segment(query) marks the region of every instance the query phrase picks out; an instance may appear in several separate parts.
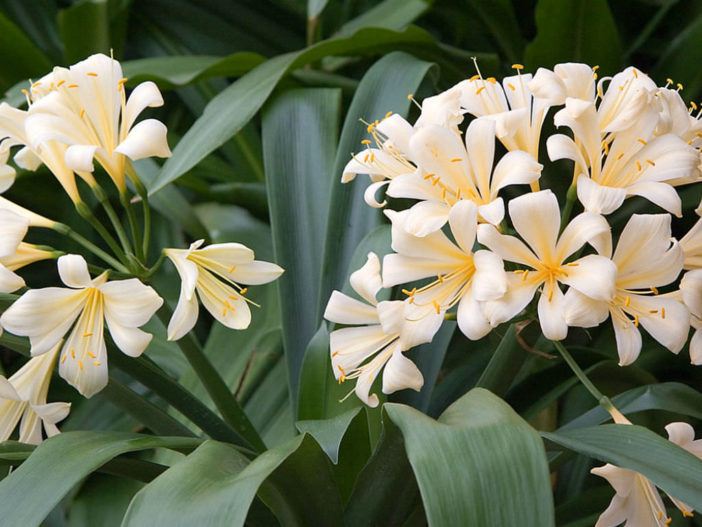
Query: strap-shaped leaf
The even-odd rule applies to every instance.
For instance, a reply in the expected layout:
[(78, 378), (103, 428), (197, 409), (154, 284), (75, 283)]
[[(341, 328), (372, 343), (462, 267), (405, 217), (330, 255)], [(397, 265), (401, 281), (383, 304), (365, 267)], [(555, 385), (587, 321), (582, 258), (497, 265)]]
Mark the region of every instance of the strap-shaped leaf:
[(475, 388), (452, 404), (436, 421), (409, 407), (388, 403), (385, 408), (390, 418), (402, 431), (408, 456), (419, 486), (429, 525), (474, 525), (499, 527), (508, 525), (533, 526), (541, 527), (555, 524), (550, 482), (545, 452), (537, 432), (522, 419), (503, 401), (487, 390)]
[(193, 448), (202, 441), (196, 438), (159, 437), (117, 432), (68, 432), (48, 439), (37, 447), (30, 457), (8, 477), (0, 481), (0, 510), (2, 510), (2, 522), (7, 525), (35, 526), (39, 524), (62, 498), (83, 478), (119, 454), (161, 447), (170, 448)]

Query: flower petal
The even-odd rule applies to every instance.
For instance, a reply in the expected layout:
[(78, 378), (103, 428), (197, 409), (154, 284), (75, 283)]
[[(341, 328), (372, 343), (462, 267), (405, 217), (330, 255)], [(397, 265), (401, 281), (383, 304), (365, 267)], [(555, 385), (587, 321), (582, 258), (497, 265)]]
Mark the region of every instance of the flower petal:
[(627, 194), (627, 189), (604, 186), (599, 184), (582, 173), (578, 178), (577, 183), (577, 192), (578, 198), (586, 211), (594, 213), (606, 215), (611, 213), (618, 209), (622, 204)]
[(67, 167), (74, 171), (93, 172), (94, 168), (93, 160), (96, 152), (100, 147), (95, 145), (72, 145), (67, 148), (65, 154), (65, 162)]
[(504, 218), (505, 209), (503, 199), (499, 197), (488, 204), (477, 207), (479, 215), (484, 221), (493, 225), (499, 225)]
[(618, 354), (620, 359), (619, 366), (625, 366), (634, 362), (638, 356), (640, 352), (642, 344), (642, 340), (641, 335), (638, 329), (632, 321), (628, 319), (624, 320), (624, 316), (616, 317), (612, 312), (612, 321), (615, 333)]
[(458, 245), (464, 253), (471, 255), (475, 241), (477, 228), (477, 220), (478, 210), (476, 206), (473, 202), (465, 200), (461, 200), (452, 207), (448, 217), (452, 234)]
[(473, 256), (473, 262), (476, 270), (473, 276), (471, 286), (472, 296), (479, 301), (497, 300), (503, 296), (507, 290), (508, 286), (507, 276), (504, 270), (504, 263), (498, 255), (489, 251), (483, 250), (479, 250)]
[(251, 313), (247, 303), (237, 291), (214, 276), (210, 272), (203, 269), (199, 275), (196, 289), (203, 305), (211, 314), (214, 318), (227, 327), (234, 329), (245, 329), (249, 326), (251, 319)]
[(366, 304), (348, 296), (338, 291), (333, 291), (327, 304), (323, 317), (332, 322), (343, 324), (378, 324), (378, 314), (375, 306)]
[(130, 327), (120, 324), (106, 313), (105, 317), (110, 334), (116, 345), (122, 352), (131, 357), (136, 357), (140, 356), (152, 340), (151, 334), (134, 327)]
[(682, 217), (682, 205), (680, 197), (675, 188), (667, 183), (651, 181), (639, 181), (629, 186), (626, 190), (628, 194), (641, 196), (678, 217)]
[(413, 127), (403, 117), (398, 114), (392, 114), (377, 125), (376, 129), (385, 136), (391, 144), (402, 152), (407, 153), (409, 150), (409, 142), (413, 132)]
[(192, 294), (188, 297), (185, 285), (181, 283), (181, 288), (178, 303), (169, 322), (167, 332), (167, 339), (170, 341), (178, 340), (188, 333), (194, 326), (197, 320), (199, 312), (198, 303), (196, 296)]
[(420, 201), (407, 210), (407, 212), (404, 223), (404, 229), (410, 234), (416, 237), (423, 237), (440, 229), (445, 225), (448, 219), (451, 208), (443, 201), (432, 201)]
[(507, 261), (518, 263), (534, 268), (538, 265), (538, 260), (529, 248), (520, 240), (513, 236), (500, 234), (493, 225), (482, 224), (478, 226), (477, 235), (478, 242), (487, 247), (498, 255), (503, 259)]
[(484, 314), (480, 304), (475, 298), (471, 291), (465, 294), (458, 304), (457, 315), (457, 322), (460, 330), (466, 337), (472, 340), (477, 340), (485, 336), (491, 331), (492, 327)]
[(383, 330), (381, 326), (379, 324), (366, 326), (352, 327), (335, 330), (330, 333), (330, 347), (333, 372), (337, 379), (348, 374), (360, 365), (369, 357), (379, 351), (391, 339)]
[(390, 394), (403, 389), (410, 388), (416, 391), (420, 391), (423, 385), (424, 381), (422, 374), (415, 364), (403, 354), (399, 347), (395, 347), (391, 357), (386, 364), (383, 373), (382, 388), (382, 392), (386, 394)]
[(77, 288), (84, 288), (92, 286), (92, 282), (85, 259), (81, 255), (69, 254), (60, 257), (58, 260), (58, 272), (64, 284), (70, 287)]
[(111, 281), (99, 287), (104, 296), (104, 306), (106, 318), (126, 327), (133, 328), (138, 327), (146, 323), (163, 304), (163, 300), (150, 286), (146, 286), (137, 279)]
[(597, 326), (604, 322), (609, 315), (608, 305), (606, 301), (599, 300), (595, 300), (585, 295), (574, 288), (570, 288), (565, 295), (565, 320), (568, 326), (581, 327), (589, 328)]
[(547, 339), (556, 341), (565, 339), (568, 332), (568, 326), (565, 321), (564, 314), (565, 309), (564, 295), (558, 286), (554, 285), (550, 292), (546, 292), (547, 286), (545, 286), (538, 303), (538, 314), (539, 320), (543, 334)]
[(0, 293), (12, 293), (25, 286), (24, 280), (18, 275), (6, 268), (4, 265), (0, 264)]
[(687, 340), (690, 322), (689, 312), (683, 304), (673, 299), (656, 296), (630, 295), (630, 308), (639, 312), (639, 322), (654, 339), (674, 353), (678, 353), (682, 348)]
[(360, 268), (351, 274), (349, 280), (351, 287), (363, 298), (370, 304), (373, 305), (377, 304), (376, 296), (382, 285), (380, 270), (380, 262), (378, 256), (373, 252), (368, 252), (366, 263)]
[(193, 262), (187, 259), (189, 251), (181, 249), (164, 249), (164, 252), (174, 265), (181, 279), (181, 296), (185, 296), (189, 301), (193, 296), (199, 273), (198, 266)]
[(140, 122), (132, 128), (126, 138), (115, 148), (114, 152), (123, 154), (133, 160), (137, 160), (151, 156), (166, 158), (171, 156), (171, 152), (167, 140), (167, 129), (165, 125), (159, 121), (154, 119), (147, 119)]
[(504, 155), (496, 165), (493, 173), (491, 185), (491, 195), (495, 195), (498, 191), (507, 186), (517, 184), (528, 184), (538, 180), (540, 178), (543, 165), (537, 162), (531, 154), (523, 151), (511, 151)]
[(510, 320), (524, 309), (533, 298), (535, 291), (541, 282), (529, 279), (524, 280), (522, 274), (507, 273), (508, 289), (504, 296), (498, 300), (484, 302), (482, 306), (483, 311), (493, 327)]
[(422, 237), (415, 236), (409, 233), (406, 228), (406, 223), (408, 216), (408, 211), (397, 212), (390, 210), (386, 210), (385, 214), (392, 222), (392, 249), (398, 253), (408, 256), (420, 258), (424, 258), (428, 255), (438, 259), (446, 259), (446, 261), (462, 262), (465, 258), (465, 254), (460, 249), (454, 245), (444, 233), (440, 231), (433, 232)]
[(558, 236), (560, 221), (560, 213), (557, 198), (551, 191), (534, 192), (512, 199), (509, 203), (510, 216), (515, 229), (541, 260), (548, 260), (552, 259)]
[(158, 107), (163, 105), (163, 98), (156, 84), (150, 81), (146, 81), (135, 87), (127, 100), (121, 123), (122, 130), (129, 130), (137, 117), (146, 107)]
[(236, 283), (250, 285), (258, 285), (268, 283), (278, 278), (284, 271), (281, 267), (273, 263), (255, 260), (253, 262), (244, 264), (237, 265), (236, 269), (229, 273), (229, 278)]
[(0, 209), (0, 258), (13, 255), (16, 251), (20, 243), (26, 234), (29, 226), (29, 220), (8, 209)]
[(610, 232), (610, 227), (607, 222), (601, 215), (589, 212), (585, 212), (580, 214), (569, 222), (563, 231), (556, 246), (556, 261), (562, 262), (579, 249), (587, 242), (606, 232)]
[(611, 300), (616, 293), (615, 284), (617, 273), (617, 267), (612, 261), (605, 257), (598, 255), (589, 255), (579, 259), (566, 267), (568, 275), (561, 278), (562, 282), (576, 289), (582, 293), (596, 300), (607, 301)]

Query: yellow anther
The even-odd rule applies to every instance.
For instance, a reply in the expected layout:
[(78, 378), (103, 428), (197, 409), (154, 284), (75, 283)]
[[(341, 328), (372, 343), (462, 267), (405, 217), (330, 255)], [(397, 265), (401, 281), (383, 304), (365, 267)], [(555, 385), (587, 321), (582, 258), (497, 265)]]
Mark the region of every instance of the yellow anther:
[(638, 78), (638, 74), (636, 69), (633, 69), (633, 73), (635, 78)]
[(485, 89), (485, 86), (482, 86), (476, 90), (475, 94), (478, 95)]
[(639, 316), (638, 314), (634, 316), (634, 323), (635, 327), (638, 327), (639, 325)]
[(434, 177), (435, 174), (434, 173), (430, 173), (426, 175), (422, 178), (425, 180), (429, 179)]
[(228, 309), (233, 310), (235, 310), (235, 308), (229, 304), (228, 300), (225, 300), (225, 305)]
[(655, 294), (653, 295), (658, 295), (659, 293), (658, 289), (656, 287), (652, 286), (650, 286), (650, 290)]
[(489, 82), (494, 85), (497, 82), (495, 78), (494, 77), (490, 77), (485, 80), (488, 82)]
[(691, 512), (686, 510), (682, 510), (683, 517), (694, 517), (694, 514)]
[(624, 87), (623, 89), (623, 86), (619, 86), (619, 90), (622, 91), (623, 91)]
[(446, 189), (445, 186), (442, 190), (442, 199), (446, 200)]
[(75, 359), (75, 352), (73, 348), (72, 347), (70, 351), (72, 359)]
[(526, 280), (529, 272), (528, 270), (525, 270), (522, 276), (522, 280)]
[(25, 94), (25, 95), (29, 97), (30, 95), (29, 91), (25, 89), (22, 89), (21, 92)]
[(658, 310), (656, 309), (652, 309), (648, 311), (650, 312), (649, 313), (653, 314), (658, 313)]
[(367, 127), (367, 131), (368, 133), (372, 133), (375, 126), (375, 124), (374, 123), (370, 123)]
[(407, 99), (410, 100), (414, 99), (413, 98), (413, 94), (411, 93), (407, 95)]
[(471, 81), (471, 82), (476, 80), (480, 78), (480, 75), (478, 74), (476, 74), (470, 78), (469, 81)]
[(83, 368), (82, 363), (79, 359), (78, 361), (79, 369), (82, 370)]
[(432, 185), (435, 186), (439, 183), (440, 179), (441, 178), (437, 177), (433, 180), (432, 181)]
[(553, 292), (554, 294), (553, 288), (550, 288), (549, 294), (548, 297), (548, 301), (551, 302), (553, 297)]
[(439, 274), (438, 273), (437, 278), (440, 283), (443, 283), (444, 281), (444, 280), (441, 274)]
[(601, 67), (598, 65), (596, 65), (592, 67), (593, 72), (598, 70)]
[(601, 88), (599, 85), (597, 88), (597, 93), (600, 98), (604, 97), (603, 96), (603, 93)]
[(627, 295), (625, 298), (624, 306), (627, 307), (630, 305), (630, 296)]
[(95, 361), (94, 360), (93, 365), (98, 366), (100, 366), (101, 363), (99, 361)]
[(233, 265), (229, 268), (228, 273), (232, 273), (236, 268), (236, 265)]
[(81, 111), (79, 117), (82, 119), (84, 117), (85, 113), (85, 109), (81, 109)]
[(622, 153), (621, 153), (617, 156), (617, 160), (623, 159), (622, 158), (624, 154)]
[(669, 84), (674, 84), (674, 81), (670, 78), (666, 78), (666, 82)]
[(414, 290), (401, 289), (402, 293), (408, 296), (412, 296), (416, 292), (416, 288), (412, 289)]
[(699, 109), (698, 108), (697, 104), (693, 101), (690, 102), (691, 107), (695, 110)]
[(579, 263), (577, 262), (571, 262), (566, 265), (569, 266), (574, 267), (579, 266)]
[(366, 140), (362, 140), (361, 143), (362, 144), (366, 145), (371, 144), (371, 140), (365, 139)]
[(461, 188), (458, 188), (457, 192), (456, 193), (456, 199), (459, 200), (461, 196)]
[(639, 171), (643, 170), (642, 169), (640, 162), (637, 160), (636, 162), (635, 160), (636, 167), (637, 165), (637, 170)]
[(389, 112), (388, 111), (384, 117), (384, 119), (386, 119), (390, 117), (393, 113), (394, 112), (390, 111)]
[(521, 270), (517, 269), (519, 270), (514, 270), (513, 273), (516, 274), (522, 274), (526, 272), (523, 270)]
[(367, 163), (367, 162), (369, 158), (369, 154), (365, 154), (364, 159), (364, 161), (362, 162), (366, 163)]
[(87, 332), (82, 334), (82, 337), (89, 337), (93, 335), (93, 333), (91, 332)]
[(86, 75), (88, 76), (97, 77), (98, 75), (97, 73), (93, 72), (87, 72)]
[(222, 311), (222, 316), (225, 317), (227, 312), (226, 307), (224, 307)]
[(462, 161), (462, 158), (453, 158), (449, 161), (454, 162), (458, 162)]
[(521, 64), (512, 64), (512, 68), (517, 70), (521, 70), (525, 67)]
[(65, 361), (67, 357), (67, 356), (68, 355), (64, 354), (61, 360), (61, 364), (63, 364)]
[(652, 166), (655, 166), (656, 165), (655, 162), (649, 159), (646, 159), (646, 162)]
[(94, 359), (98, 358), (91, 352), (89, 350), (87, 353), (89, 357), (93, 358)]
[(248, 289), (246, 288), (244, 288), (240, 290), (240, 294), (242, 294), (242, 295), (246, 293)]
[(339, 351), (334, 351), (331, 355), (331, 357), (334, 357), (338, 355), (339, 353)]
[(340, 370), (341, 374), (340, 380), (343, 382), (346, 378), (346, 374), (344, 369), (343, 369), (341, 365), (337, 365), (337, 368)]
[(638, 138), (637, 141), (644, 145), (647, 145), (647, 143), (644, 139), (640, 138)]
[(658, 513), (658, 519), (659, 521), (662, 520), (663, 515), (663, 511), (659, 510)]
[(661, 318), (664, 319), (665, 319), (665, 309), (663, 306), (661, 309)]
[(507, 83), (507, 85), (512, 91), (516, 91), (516, 89), (511, 83)]
[(126, 77), (124, 78), (123, 78), (118, 81), (118, 85), (121, 85), (127, 82), (128, 79)]
[(676, 85), (678, 89), (679, 90), (683, 90), (683, 85), (681, 83), (677, 83)]
[(67, 81), (64, 80), (59, 81), (56, 85), (56, 89), (57, 88), (61, 86)]
[(228, 295), (228, 299), (229, 298), (233, 300), (238, 300), (238, 297), (237, 297), (233, 295)]
[(373, 163), (374, 161), (374, 153), (371, 153), (370, 156), (370, 162)]
[(436, 300), (433, 300), (432, 303), (436, 310), (436, 313), (439, 314), (440, 314), (440, 307)]
[(66, 87), (70, 88), (76, 88), (79, 86), (76, 84), (71, 84)]

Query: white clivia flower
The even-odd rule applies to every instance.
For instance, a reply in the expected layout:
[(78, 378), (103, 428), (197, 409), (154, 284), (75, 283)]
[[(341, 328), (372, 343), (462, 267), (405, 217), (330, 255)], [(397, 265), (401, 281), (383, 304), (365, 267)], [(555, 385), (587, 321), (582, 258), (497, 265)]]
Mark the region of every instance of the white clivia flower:
[(702, 365), (702, 269), (695, 269), (687, 272), (680, 281), (680, 293), (679, 297), (688, 309), (690, 313), (690, 324), (695, 330), (689, 344), (689, 350), (691, 363), (695, 365)]
[(250, 325), (251, 313), (247, 303), (254, 303), (244, 296), (247, 290), (239, 284), (256, 285), (268, 283), (276, 279), (283, 273), (283, 269), (272, 263), (254, 260), (254, 251), (239, 243), (229, 243), (213, 244), (200, 249), (205, 240), (197, 240), (187, 249), (165, 249), (164, 253), (174, 264), (181, 279), (180, 295), (177, 306), (168, 326), (168, 340), (179, 340), (193, 328), (197, 320), (199, 311), (195, 290), (204, 306), (221, 324), (233, 329), (245, 329)]
[(702, 268), (702, 219), (699, 219), (695, 224), (685, 235), (680, 241), (680, 245), (682, 248), (684, 255), (684, 269), (689, 270)]
[(564, 105), (567, 98), (575, 98), (587, 101), (594, 101), (596, 96), (597, 76), (594, 68), (582, 63), (563, 63), (555, 65), (553, 71), (540, 67), (527, 86), (534, 97), (547, 101), (550, 106)]
[[(591, 469), (591, 473), (605, 478), (612, 486), (616, 493), (607, 509), (601, 514), (595, 527), (615, 527), (622, 524), (640, 527), (668, 527), (671, 521), (667, 516), (665, 506), (656, 487), (645, 477), (639, 473), (610, 464)], [(669, 440), (696, 456), (702, 459), (702, 440), (694, 440), (694, 429), (687, 423), (677, 422), (668, 424), (666, 428)], [(692, 516), (693, 509), (676, 498), (669, 496), (674, 505), (682, 512), (683, 516), (688, 517)]]
[(167, 143), (165, 125), (156, 119), (146, 119), (135, 125), (136, 118), (145, 108), (163, 106), (163, 99), (156, 85), (149, 81), (138, 85), (127, 99), (125, 92), (125, 82), (119, 62), (103, 54), (95, 54), (67, 69), (59, 67), (32, 85), (30, 106), (25, 126), (29, 143), (33, 149), (41, 149), (46, 142), (58, 142), (68, 147), (65, 151), (65, 164), (80, 174), (93, 172), (93, 158), (100, 163), (121, 192), (125, 192), (125, 170), (126, 158), (133, 160), (154, 156), (169, 157), (171, 153)]
[(416, 307), (415, 320), (440, 315), (457, 305), (457, 320), (460, 329), (467, 337), (476, 340), (486, 335), (492, 328), (480, 306), (480, 302), (502, 298), (507, 288), (507, 280), (501, 259), (495, 254), (484, 250), (473, 253), (478, 219), (478, 207), (472, 202), (463, 200), (455, 205), (449, 213), (449, 223), (455, 244), (440, 230), (419, 238), (408, 233), (405, 225), (410, 215), (409, 211), (396, 212), (388, 210), (385, 214), (392, 220), (392, 247), (397, 253), (385, 256), (383, 263), (383, 286), (389, 287), (431, 277), (432, 281), (422, 287), (404, 291), (408, 296), (407, 302)]
[(570, 290), (566, 295), (566, 321), (570, 326), (591, 327), (599, 325), (610, 315), (614, 329), (621, 366), (631, 364), (639, 355), (642, 344), (639, 325), (643, 326), (651, 336), (674, 353), (678, 353), (686, 343), (689, 326), (689, 312), (682, 303), (672, 298), (658, 294), (658, 289), (675, 281), (681, 272), (683, 263), (683, 253), (678, 243), (671, 240), (671, 216), (667, 214), (649, 215), (634, 214), (623, 230), (613, 255), (610, 232), (605, 232), (596, 245), (600, 254), (612, 259), (617, 268), (616, 295), (610, 300), (591, 298), (576, 290)]
[(381, 287), (380, 264), (377, 254), (370, 252), (365, 265), (350, 276), (351, 287), (367, 302), (362, 302), (337, 291), (333, 291), (326, 308), (324, 318), (330, 321), (355, 326), (334, 330), (330, 335), (331, 358), (334, 375), (341, 382), (350, 379), (356, 379), (355, 394), (366, 404), (374, 408), (379, 402), (377, 394), (369, 394), (372, 385), (378, 374), (383, 370), (382, 392), (388, 394), (407, 387), (419, 391), (423, 385), (423, 376), (414, 363), (402, 354), (405, 350), (431, 340), (443, 321), (443, 315), (436, 314), (420, 319), (412, 316), (413, 308), (408, 302), (396, 301), (377, 301), (376, 296)]
[(108, 376), (106, 347), (104, 337), (104, 326), (105, 322), (116, 345), (122, 352), (133, 357), (139, 356), (151, 341), (152, 335), (138, 329), (150, 319), (163, 302), (152, 288), (143, 284), (137, 279), (107, 281), (107, 272), (91, 280), (86, 261), (81, 255), (66, 255), (58, 258), (58, 268), (61, 279), (68, 288), (51, 287), (27, 291), (0, 316), (0, 322), (5, 329), (15, 334), (29, 337), (33, 357), (50, 351), (70, 329), (70, 334), (61, 347), (59, 374), (86, 397), (90, 397), (106, 386)]
[(49, 351), (41, 355), (32, 358), (8, 379), (0, 375), (0, 442), (8, 440), (19, 422), (20, 424), (19, 441), (24, 443), (39, 444), (42, 440), (42, 424), (47, 437), (60, 433), (55, 424), (62, 420), (68, 415), (70, 408), (70, 403), (57, 402), (47, 404), (46, 400), (52, 373), (60, 347), (60, 341)]
[(613, 298), (615, 290), (616, 265), (606, 257), (598, 255), (588, 255), (571, 262), (565, 261), (588, 241), (609, 230), (609, 226), (602, 216), (592, 213), (582, 213), (570, 222), (559, 237), (560, 213), (556, 196), (549, 190), (524, 195), (509, 201), (509, 212), (514, 228), (526, 243), (513, 236), (500, 234), (494, 226), (485, 224), (478, 226), (478, 241), (505, 260), (528, 267), (508, 274), (508, 290), (502, 299), (483, 303), (483, 310), (493, 326), (511, 319), (529, 304), (539, 286), (544, 285), (538, 305), (538, 316), (544, 336), (552, 340), (562, 340), (567, 336), (568, 326), (564, 317), (565, 297), (558, 284), (562, 283), (581, 292), (589, 297), (607, 302)]

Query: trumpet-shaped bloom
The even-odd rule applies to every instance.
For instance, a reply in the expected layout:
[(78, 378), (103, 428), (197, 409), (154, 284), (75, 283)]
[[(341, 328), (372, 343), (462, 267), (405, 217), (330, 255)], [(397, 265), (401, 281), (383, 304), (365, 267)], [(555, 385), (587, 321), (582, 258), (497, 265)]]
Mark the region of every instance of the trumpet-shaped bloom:
[(154, 82), (144, 82), (135, 88), (128, 99), (125, 94), (125, 82), (119, 62), (102, 54), (95, 54), (67, 69), (59, 67), (32, 85), (30, 97), (31, 102), (25, 126), (29, 143), (33, 149), (41, 149), (46, 142), (57, 142), (66, 146), (65, 161), (68, 167), (80, 173), (89, 173), (93, 171), (93, 158), (100, 163), (122, 193), (126, 190), (125, 181), (126, 157), (135, 160), (152, 156), (167, 157), (171, 154), (166, 138), (166, 128), (161, 122), (154, 119), (147, 119), (135, 125), (135, 120), (146, 107), (159, 107), (164, 103), (160, 93)]
[(60, 346), (59, 342), (52, 350), (39, 356), (32, 358), (13, 375), (8, 379), (0, 375), (0, 442), (8, 440), (20, 421), (19, 442), (38, 444), (42, 441), (42, 424), (48, 438), (59, 433), (56, 423), (62, 420), (68, 415), (70, 408), (70, 403), (55, 402), (47, 404), (46, 400), (52, 372)]
[(398, 212), (385, 211), (392, 221), (392, 246), (396, 253), (385, 256), (383, 264), (383, 286), (387, 287), (431, 277), (432, 281), (422, 287), (404, 291), (408, 296), (408, 302), (417, 308), (414, 316), (417, 320), (442, 314), (457, 304), (457, 319), (459, 327), (466, 336), (474, 340), (484, 337), (492, 328), (481, 309), (479, 302), (498, 299), (503, 296), (508, 286), (502, 260), (495, 254), (484, 250), (473, 253), (477, 226), (478, 209), (474, 203), (464, 200), (454, 205), (449, 215), (449, 224), (457, 246), (440, 230), (423, 237), (417, 237), (408, 233), (405, 224), (409, 218), (409, 211)]
[(575, 140), (558, 133), (547, 140), (547, 149), (551, 160), (568, 159), (575, 161), (574, 179), (577, 183), (578, 198), (586, 210), (607, 215), (620, 207), (626, 197), (636, 195), (643, 197), (676, 215), (681, 216), (681, 201), (671, 183), (688, 179), (695, 172), (699, 163), (699, 155), (695, 148), (673, 133), (655, 136), (660, 117), (654, 100), (658, 89), (650, 79), (634, 68), (630, 68), (611, 79), (606, 93), (602, 94), (601, 84), (597, 89), (602, 100), (597, 108), (594, 102), (577, 98), (566, 98), (564, 107), (553, 118), (557, 126), (568, 126), (573, 132)]
[(561, 340), (567, 335), (568, 327), (564, 317), (565, 297), (559, 286), (561, 282), (592, 298), (609, 302), (615, 294), (614, 284), (616, 273), (616, 265), (605, 256), (589, 255), (567, 263), (567, 259), (587, 242), (610, 229), (603, 217), (593, 213), (582, 213), (570, 222), (559, 238), (560, 213), (556, 196), (550, 191), (542, 191), (521, 196), (509, 202), (510, 218), (515, 229), (528, 245), (513, 236), (500, 234), (494, 226), (485, 224), (478, 226), (478, 241), (505, 260), (524, 265), (529, 268), (514, 271), (508, 275), (508, 291), (502, 299), (485, 303), (482, 308), (493, 326), (509, 320), (520, 312), (530, 302), (539, 286), (544, 285), (538, 305), (538, 316), (544, 336), (552, 340)]
[(642, 343), (638, 325), (643, 326), (655, 339), (674, 353), (678, 353), (686, 342), (689, 326), (689, 313), (683, 304), (672, 298), (658, 295), (658, 288), (669, 284), (676, 280), (682, 270), (683, 260), (682, 250), (676, 242), (671, 242), (671, 218), (669, 214), (649, 215), (638, 215), (634, 214), (622, 231), (616, 250), (612, 256), (612, 245), (610, 232), (604, 232), (597, 249), (605, 256), (611, 257), (617, 268), (616, 293), (612, 299), (593, 299), (575, 290), (567, 291), (566, 323), (573, 326), (590, 327), (600, 325), (610, 314), (613, 324), (621, 366), (628, 365), (638, 357)]
[(407, 302), (397, 301), (377, 301), (376, 296), (381, 287), (380, 264), (377, 254), (370, 252), (365, 265), (350, 276), (351, 287), (367, 302), (362, 302), (337, 291), (333, 291), (326, 308), (324, 318), (330, 321), (355, 326), (335, 330), (330, 335), (331, 358), (334, 375), (341, 382), (350, 379), (356, 379), (355, 394), (366, 404), (375, 408), (379, 402), (376, 394), (369, 394), (372, 385), (378, 374), (383, 370), (382, 392), (388, 394), (401, 389), (410, 388), (419, 391), (423, 385), (423, 377), (416, 365), (402, 353), (409, 348), (430, 341), (442, 323), (443, 315), (435, 313), (431, 316), (419, 318), (414, 315), (415, 308)]
[(61, 279), (68, 288), (51, 287), (31, 290), (24, 294), (0, 316), (0, 322), (5, 329), (18, 335), (29, 337), (33, 357), (45, 353), (54, 347), (70, 329), (70, 334), (61, 347), (59, 374), (85, 396), (89, 397), (101, 390), (107, 383), (107, 356), (104, 335), (105, 321), (116, 346), (129, 356), (138, 357), (149, 344), (152, 336), (138, 328), (150, 319), (163, 302), (153, 289), (136, 279), (121, 280), (108, 282), (106, 272), (94, 279), (90, 277), (85, 259), (78, 255), (65, 255), (58, 259), (58, 268)]
[(564, 105), (567, 98), (575, 98), (587, 101), (594, 101), (596, 96), (597, 76), (594, 69), (588, 65), (580, 63), (564, 63), (555, 65), (553, 70), (539, 68), (533, 78), (527, 85), (534, 97), (547, 101), (550, 106)]
[(165, 249), (164, 253), (174, 264), (182, 281), (179, 300), (168, 327), (168, 340), (180, 339), (191, 330), (197, 321), (199, 309), (195, 290), (206, 309), (222, 324), (233, 329), (245, 329), (250, 325), (251, 315), (248, 303), (253, 303), (245, 296), (246, 290), (239, 284), (256, 285), (272, 282), (283, 273), (283, 269), (272, 263), (254, 260), (254, 252), (244, 245), (237, 243), (215, 244), (199, 249), (205, 240), (197, 240), (187, 249)]
[(684, 255), (684, 269), (689, 270), (702, 268), (702, 219), (699, 219), (680, 241), (680, 245), (682, 248)]
[(702, 269), (696, 269), (687, 272), (683, 277), (680, 283), (680, 298), (688, 309), (690, 313), (690, 324), (695, 330), (689, 344), (689, 351), (692, 364), (698, 365), (702, 365)]
[[(607, 464), (601, 467), (593, 468), (591, 472), (606, 479), (612, 486), (616, 493), (607, 509), (601, 514), (595, 527), (614, 527), (623, 523), (627, 526), (636, 527), (666, 527), (670, 525), (670, 520), (665, 513), (665, 507), (656, 487), (645, 477), (637, 472), (617, 467), (611, 464)], [(694, 430), (688, 423), (671, 423), (665, 427), (668, 434), (668, 439), (698, 457), (702, 458), (702, 440), (694, 440)], [(692, 516), (692, 508), (674, 497), (669, 496), (674, 505), (686, 516)]]

